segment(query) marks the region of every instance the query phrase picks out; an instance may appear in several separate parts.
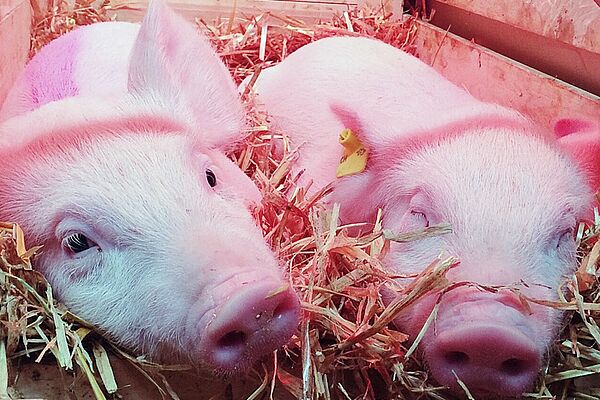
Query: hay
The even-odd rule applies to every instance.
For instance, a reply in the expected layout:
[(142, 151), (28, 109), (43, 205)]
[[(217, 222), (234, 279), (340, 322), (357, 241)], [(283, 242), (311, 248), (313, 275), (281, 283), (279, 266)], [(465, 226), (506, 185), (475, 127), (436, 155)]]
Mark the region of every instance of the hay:
[(35, 19), (32, 30), (30, 50), (29, 56), (33, 57), (41, 48), (52, 40), (70, 31), (79, 26), (110, 20), (108, 13), (110, 0), (78, 0), (74, 1), (58, 0), (48, 0), (48, 11), (45, 13), (37, 7), (37, 1), (30, 2), (34, 8), (34, 13)]
[[(288, 346), (260, 365), (250, 375), (259, 378), (245, 398), (277, 398), (276, 390), (284, 390), (296, 398), (343, 399), (362, 399), (415, 397), (449, 399), (453, 397), (429, 379), (427, 372), (413, 355), (417, 343), (407, 348), (407, 336), (388, 324), (397, 313), (432, 290), (446, 291), (452, 289), (443, 274), (457, 263), (453, 258), (434, 260), (408, 287), (399, 287), (382, 267), (381, 259), (387, 252), (390, 240), (407, 241), (448, 232), (446, 225), (396, 236), (382, 230), (379, 217), (371, 231), (358, 238), (347, 235), (347, 227), (337, 225), (338, 207), (326, 211), (319, 201), (327, 192), (328, 188), (312, 197), (307, 197), (290, 170), (294, 157), (283, 134), (270, 131), (264, 114), (253, 108), (251, 97), (244, 95), (249, 111), (249, 128), (245, 142), (231, 155), (264, 193), (263, 205), (255, 211), (255, 216), (271, 245), (285, 262), (291, 282), (301, 296), (304, 315), (299, 331)], [(52, 358), (60, 370), (87, 381), (96, 399), (103, 399), (120, 392), (111, 365), (115, 355), (147, 379), (163, 399), (178, 399), (178, 387), (174, 387), (166, 376), (169, 371), (184, 371), (190, 367), (156, 365), (127, 353), (94, 331), (94, 327), (76, 317), (54, 300), (51, 288), (43, 277), (31, 268), (30, 259), (38, 248), (26, 249), (20, 229), (11, 223), (0, 226), (0, 333), (0, 397), (18, 395), (13, 387), (18, 362)], [(323, 37), (334, 35), (362, 35), (373, 36), (411, 52), (416, 26), (410, 18), (398, 23), (378, 10), (350, 11), (327, 22), (310, 26), (287, 17), (265, 14), (234, 23), (197, 21), (199, 27), (208, 33), (238, 82), (276, 63), (301, 46)], [(584, 380), (600, 371), (600, 332), (598, 328), (600, 288), (597, 282), (597, 263), (600, 252), (600, 217), (593, 227), (581, 226), (578, 234), (581, 265), (573, 281), (566, 282), (563, 301), (547, 305), (568, 310), (568, 325), (551, 350), (548, 364), (531, 398), (593, 398), (600, 393)], [(108, 2), (79, 0), (73, 4), (60, 3), (37, 23), (32, 40), (32, 54), (51, 39), (79, 25), (108, 19)], [(399, 294), (398, 300), (385, 308), (378, 293), (382, 284), (390, 284)], [(283, 155), (274, 153), (273, 138), (284, 139)], [(425, 328), (435, 317), (435, 308)]]

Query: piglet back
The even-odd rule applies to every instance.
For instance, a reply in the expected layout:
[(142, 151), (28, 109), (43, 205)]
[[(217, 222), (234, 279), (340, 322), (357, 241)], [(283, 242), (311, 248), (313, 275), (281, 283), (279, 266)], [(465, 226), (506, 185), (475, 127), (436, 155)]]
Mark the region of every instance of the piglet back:
[(122, 22), (105, 22), (79, 28), (54, 40), (40, 50), (26, 66), (9, 93), (0, 111), (0, 122), (34, 110), (49, 103), (76, 96), (92, 95), (105, 98), (114, 98), (125, 93), (127, 86), (127, 72), (130, 55), (139, 28), (137, 24)]

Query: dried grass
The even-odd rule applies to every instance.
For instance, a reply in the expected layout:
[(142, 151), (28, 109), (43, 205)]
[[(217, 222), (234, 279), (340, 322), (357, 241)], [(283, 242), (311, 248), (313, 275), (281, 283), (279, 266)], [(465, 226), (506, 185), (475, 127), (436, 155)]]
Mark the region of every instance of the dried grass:
[[(287, 139), (280, 133), (270, 131), (264, 115), (252, 107), (252, 98), (246, 98), (250, 114), (248, 137), (232, 156), (260, 187), (264, 195), (263, 205), (255, 213), (268, 241), (286, 264), (291, 282), (301, 296), (304, 316), (299, 332), (288, 346), (252, 373), (262, 378), (247, 399), (274, 398), (274, 388), (282, 388), (296, 398), (325, 399), (361, 399), (418, 397), (440, 399), (453, 398), (429, 379), (427, 373), (413, 355), (415, 345), (407, 348), (407, 336), (388, 324), (397, 313), (432, 290), (444, 291), (452, 289), (443, 276), (457, 262), (451, 258), (434, 260), (408, 287), (398, 287), (380, 264), (392, 240), (405, 241), (447, 233), (448, 226), (433, 227), (424, 231), (397, 235), (382, 231), (379, 218), (371, 232), (357, 238), (347, 235), (346, 227), (336, 225), (339, 208), (325, 210), (319, 201), (327, 190), (309, 198), (289, 171), (295, 157), (286, 144), (280, 156), (274, 152), (273, 139)], [(183, 371), (187, 366), (160, 366), (137, 358), (100, 337), (91, 325), (79, 319), (54, 300), (51, 289), (44, 277), (32, 269), (30, 259), (37, 249), (26, 250), (19, 226), (4, 223), (0, 228), (0, 396), (16, 396), (13, 387), (16, 360), (38, 361), (51, 352), (59, 369), (70, 370), (87, 380), (96, 399), (103, 399), (118, 391), (108, 354), (118, 355), (149, 380), (162, 398), (179, 399), (165, 375), (166, 371)], [(289, 18), (266, 14), (232, 24), (221, 22), (211, 24), (198, 20), (198, 24), (209, 33), (237, 81), (276, 63), (296, 49), (316, 39), (332, 35), (366, 35), (376, 37), (412, 52), (415, 27), (411, 20), (396, 22), (376, 11), (352, 11), (325, 23), (309, 26)], [(600, 391), (586, 380), (600, 371), (600, 349), (598, 272), (600, 217), (593, 227), (581, 227), (579, 231), (581, 266), (574, 280), (565, 283), (565, 294), (561, 302), (548, 305), (568, 310), (569, 324), (550, 352), (549, 363), (532, 398), (598, 398)], [(80, 0), (73, 4), (61, 3), (50, 10), (49, 16), (38, 21), (32, 43), (32, 53), (46, 42), (78, 25), (107, 19), (107, 3)], [(386, 308), (379, 297), (379, 288), (387, 282), (400, 293), (398, 300)], [(265, 29), (264, 21), (278, 23)], [(427, 324), (434, 318), (436, 307)]]
[(32, 30), (30, 50), (30, 57), (33, 57), (41, 48), (52, 40), (74, 29), (79, 26), (110, 20), (108, 13), (110, 0), (48, 0), (48, 10), (45, 12), (39, 9), (37, 1), (30, 2), (34, 8), (34, 22)]

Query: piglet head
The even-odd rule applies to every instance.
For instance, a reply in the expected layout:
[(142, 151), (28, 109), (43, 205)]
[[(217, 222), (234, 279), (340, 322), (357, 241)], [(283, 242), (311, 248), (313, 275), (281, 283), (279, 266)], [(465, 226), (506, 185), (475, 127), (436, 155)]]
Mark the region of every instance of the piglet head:
[[(421, 341), (420, 349), (433, 377), (440, 383), (460, 393), (457, 377), (479, 398), (517, 396), (532, 387), (548, 348), (557, 333), (561, 320), (559, 311), (523, 301), (525, 297), (556, 301), (562, 280), (571, 275), (576, 267), (575, 229), (577, 221), (585, 216), (592, 204), (592, 196), (584, 174), (557, 143), (539, 133), (537, 129), (519, 116), (503, 111), (486, 115), (458, 118), (422, 132), (410, 132), (392, 142), (378, 139), (392, 135), (378, 133), (378, 129), (395, 129), (380, 122), (357, 125), (372, 153), (366, 172), (371, 176), (370, 197), (373, 209), (383, 208), (383, 227), (398, 232), (419, 230), (441, 223), (450, 223), (453, 233), (408, 243), (393, 243), (384, 263), (407, 284), (441, 253), (458, 257), (461, 263), (446, 274), (456, 288), (443, 295), (434, 293), (420, 300), (395, 320), (398, 327), (415, 338), (430, 315), (436, 302), (440, 303), (437, 316)], [(390, 301), (394, 296), (384, 289), (384, 296)]]
[(243, 130), (243, 113), (233, 81), (206, 40), (162, 4), (152, 1), (131, 56), (129, 76), (129, 93), (120, 101), (75, 97), (54, 102), (6, 122), (0, 127), (3, 155), (0, 219), (20, 222), (32, 242), (45, 245), (36, 261), (63, 303), (127, 347), (162, 362), (189, 362), (226, 374), (242, 371), (287, 342), (296, 329), (299, 316), (299, 301), (250, 214), (249, 206), (261, 199), (259, 191), (242, 171), (224, 155), (224, 150)]

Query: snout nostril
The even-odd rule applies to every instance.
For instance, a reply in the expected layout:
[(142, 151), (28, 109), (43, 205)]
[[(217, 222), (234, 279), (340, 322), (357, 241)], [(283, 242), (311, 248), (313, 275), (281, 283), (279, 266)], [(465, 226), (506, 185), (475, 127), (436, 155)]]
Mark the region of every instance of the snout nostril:
[(465, 364), (469, 362), (469, 357), (466, 353), (459, 351), (450, 351), (445, 354), (444, 357), (447, 363), (453, 365), (460, 365)]
[(240, 331), (232, 331), (222, 336), (218, 341), (217, 345), (222, 348), (237, 348), (245, 346), (246, 341), (247, 337), (245, 333)]
[(266, 356), (271, 355), (274, 351), (287, 343), (296, 331), (300, 318), (300, 302), (298, 296), (289, 286), (279, 281), (268, 280), (264, 282), (257, 282), (244, 288), (227, 298), (220, 307), (216, 308), (209, 321), (201, 320), (202, 324), (198, 323), (198, 328), (203, 333), (198, 346), (200, 355), (208, 366), (214, 366), (217, 370), (236, 371), (246, 370), (256, 361)]
[(501, 367), (501, 371), (508, 375), (516, 376), (521, 374), (527, 367), (525, 361), (515, 358), (511, 358), (502, 362)]

